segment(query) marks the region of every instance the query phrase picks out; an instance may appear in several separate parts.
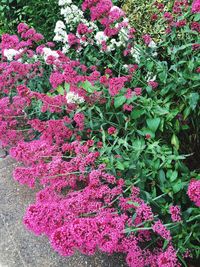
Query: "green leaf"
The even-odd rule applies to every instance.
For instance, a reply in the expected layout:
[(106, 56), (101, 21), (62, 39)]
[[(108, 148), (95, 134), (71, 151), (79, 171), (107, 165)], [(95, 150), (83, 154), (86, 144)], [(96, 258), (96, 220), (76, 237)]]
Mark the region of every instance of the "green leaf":
[(151, 71), (154, 65), (153, 61), (147, 61), (146, 68), (147, 66), (148, 71)]
[(145, 143), (144, 139), (137, 139), (133, 141), (132, 144), (133, 149), (137, 151), (141, 151), (145, 149)]
[(80, 86), (84, 89), (89, 93), (93, 93), (96, 89), (97, 88), (93, 86), (89, 81), (85, 81), (85, 82), (80, 83)]
[(126, 101), (126, 97), (124, 96), (117, 96), (116, 98), (115, 96), (114, 104), (115, 108), (118, 108), (123, 105)]
[(136, 119), (142, 116), (145, 112), (144, 110), (134, 109), (131, 113), (131, 117), (132, 119)]
[(174, 193), (178, 193), (181, 189), (182, 191), (183, 186), (182, 182), (180, 179), (172, 186)]
[(140, 205), (138, 202), (128, 201), (127, 201), (128, 204), (132, 204), (137, 207), (141, 206)]
[(169, 243), (168, 239), (167, 241), (166, 239), (163, 244), (163, 248), (161, 249), (165, 250), (167, 247)]
[(158, 175), (158, 177), (160, 182), (161, 188), (165, 188), (164, 187), (166, 181), (165, 172), (163, 170), (164, 169), (159, 170)]
[(174, 147), (175, 145), (175, 147), (178, 151), (179, 147), (179, 139), (178, 138), (174, 133), (171, 140), (171, 143)]
[(65, 83), (64, 86), (65, 90), (68, 92), (69, 92), (70, 86), (70, 84), (69, 83)]
[(191, 109), (192, 108), (188, 107), (184, 110), (183, 114), (184, 116), (183, 115), (184, 120), (188, 117), (191, 111)]
[(116, 168), (120, 170), (124, 170), (125, 169), (123, 164), (119, 161), (118, 161), (116, 165)]
[(170, 176), (170, 181), (172, 182), (176, 180), (178, 176), (178, 172), (177, 171), (173, 171)]
[(200, 13), (196, 14), (195, 13), (194, 21), (199, 21), (200, 19)]
[(147, 124), (150, 130), (155, 133), (159, 126), (161, 120), (159, 119), (161, 118), (154, 118), (152, 119), (147, 119)]
[(191, 93), (189, 96), (189, 104), (192, 110), (194, 110), (196, 107), (198, 103), (199, 99), (199, 94), (197, 93)]
[(62, 86), (60, 84), (56, 89), (59, 94), (64, 95), (64, 90)]

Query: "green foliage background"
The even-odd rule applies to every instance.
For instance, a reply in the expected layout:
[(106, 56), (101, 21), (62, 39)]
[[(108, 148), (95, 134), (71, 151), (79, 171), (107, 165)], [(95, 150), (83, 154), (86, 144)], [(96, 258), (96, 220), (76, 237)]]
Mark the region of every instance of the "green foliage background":
[(46, 1), (40, 0), (0, 0), (0, 34), (7, 32), (12, 33), (16, 32), (17, 25), (21, 22), (25, 22), (34, 27), (37, 31), (42, 33), (48, 40), (52, 39), (54, 34), (53, 30), (56, 22), (60, 17), (60, 13), (58, 4), (58, 0), (44, 0)]

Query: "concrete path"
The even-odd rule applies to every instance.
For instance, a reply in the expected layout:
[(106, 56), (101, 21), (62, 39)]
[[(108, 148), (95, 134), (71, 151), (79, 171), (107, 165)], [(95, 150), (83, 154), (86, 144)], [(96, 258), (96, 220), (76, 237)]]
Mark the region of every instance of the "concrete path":
[(22, 218), (27, 206), (34, 201), (35, 195), (33, 191), (24, 186), (24, 187), (15, 182), (12, 177), (12, 172), (16, 164), (13, 160), (8, 157), (0, 160), (0, 267), (125, 267), (125, 265), (122, 257), (117, 255), (113, 256), (109, 256), (101, 254), (100, 253), (92, 257), (88, 257), (77, 253), (75, 256), (68, 258), (61, 257), (55, 252), (51, 248), (47, 238), (43, 237), (36, 237), (30, 232), (25, 229), (22, 223)]

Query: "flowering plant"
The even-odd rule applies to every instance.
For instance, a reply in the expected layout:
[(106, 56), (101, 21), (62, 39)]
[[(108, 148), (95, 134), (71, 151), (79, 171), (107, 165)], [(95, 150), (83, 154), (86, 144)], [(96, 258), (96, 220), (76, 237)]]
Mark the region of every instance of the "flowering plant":
[[(28, 207), (24, 220), (25, 225), (37, 235), (43, 234), (47, 235), (54, 249), (64, 256), (72, 255), (77, 250), (89, 255), (94, 254), (98, 249), (107, 253), (121, 252), (126, 254), (126, 261), (129, 266), (164, 266), (169, 267), (186, 265), (185, 258), (199, 256), (198, 241), (199, 195), (199, 175), (193, 166), (188, 164), (189, 152), (184, 144), (188, 130), (198, 132), (199, 78), (199, 16), (196, 3), (191, 7), (187, 1), (176, 1), (170, 13), (159, 12), (165, 8), (158, 5), (158, 12), (166, 29), (166, 34), (156, 43), (151, 36), (146, 34), (140, 37), (134, 36), (135, 30), (129, 24), (123, 11), (117, 7), (109, 0), (83, 1), (81, 9), (69, 0), (59, 1), (67, 26), (62, 22), (57, 22), (55, 40), (60, 41), (64, 44), (64, 50), (54, 50), (54, 42), (43, 43), (43, 36), (22, 22), (18, 27), (18, 35), (3, 34), (1, 43), (0, 84), (0, 138), (3, 146), (10, 148), (10, 155), (24, 164), (14, 170), (14, 179), (32, 188), (39, 182), (42, 189), (36, 194), (36, 202)], [(95, 43), (91, 43), (95, 37)]]

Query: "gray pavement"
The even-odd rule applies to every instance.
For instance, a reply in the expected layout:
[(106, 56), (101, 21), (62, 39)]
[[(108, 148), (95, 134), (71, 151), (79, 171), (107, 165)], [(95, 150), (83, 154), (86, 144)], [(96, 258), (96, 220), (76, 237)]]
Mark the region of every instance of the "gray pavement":
[[(119, 255), (110, 256), (98, 253), (95, 256), (89, 257), (78, 253), (72, 257), (66, 258), (60, 256), (54, 251), (52, 249), (47, 238), (43, 236), (37, 237), (32, 233), (26, 230), (23, 225), (22, 220), (26, 208), (29, 204), (34, 202), (35, 194), (33, 191), (24, 186), (22, 186), (13, 180), (12, 176), (12, 172), (16, 164), (11, 158), (7, 157), (0, 159), (0, 267), (125, 267), (123, 257)], [(1, 150), (1, 155), (4, 155)]]

